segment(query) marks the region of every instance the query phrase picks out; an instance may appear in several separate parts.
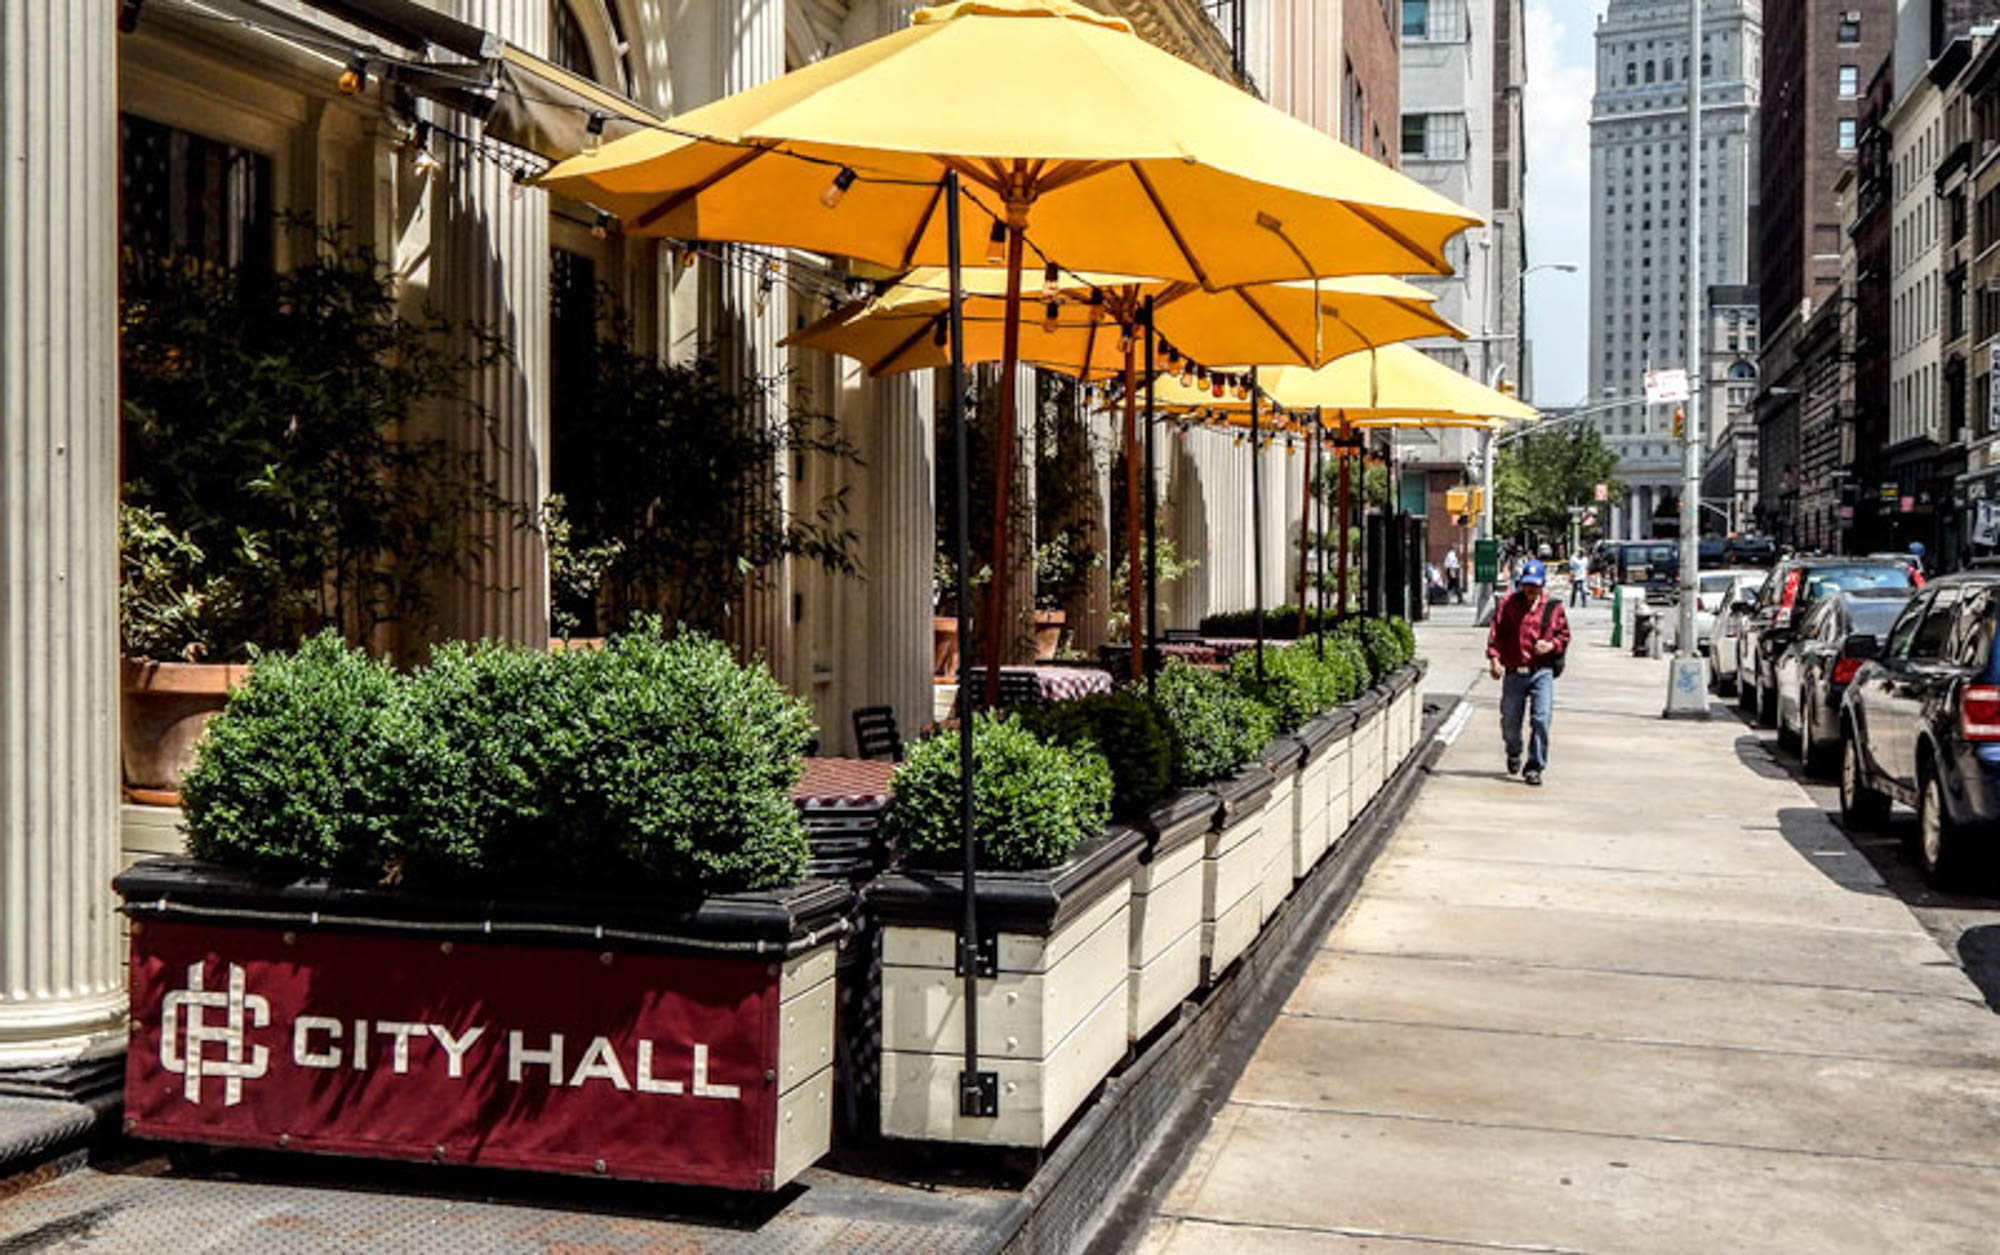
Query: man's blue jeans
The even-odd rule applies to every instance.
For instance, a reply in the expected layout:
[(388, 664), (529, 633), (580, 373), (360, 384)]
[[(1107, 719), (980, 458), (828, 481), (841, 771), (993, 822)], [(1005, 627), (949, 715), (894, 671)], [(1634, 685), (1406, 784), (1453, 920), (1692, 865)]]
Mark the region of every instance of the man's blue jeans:
[(1522, 722), (1524, 713), (1528, 715), (1529, 731), (1524, 768), (1542, 772), (1547, 762), (1550, 723), (1552, 717), (1554, 676), (1548, 668), (1535, 668), (1526, 676), (1510, 670), (1503, 676), (1500, 709), (1502, 732), (1508, 758), (1512, 760), (1522, 755)]

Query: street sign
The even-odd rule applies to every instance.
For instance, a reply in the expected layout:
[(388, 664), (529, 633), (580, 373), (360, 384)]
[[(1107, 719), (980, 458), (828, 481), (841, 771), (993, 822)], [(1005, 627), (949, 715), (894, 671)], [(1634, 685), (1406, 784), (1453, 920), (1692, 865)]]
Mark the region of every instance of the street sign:
[(1608, 500), (1608, 486), (1603, 483), (1597, 483), (1594, 487), (1594, 500), (1598, 502), (1604, 502)]
[(1477, 540), (1474, 545), (1474, 579), (1476, 583), (1489, 584), (1497, 582), (1499, 562), (1499, 543), (1495, 540)]
[(1690, 394), (1687, 372), (1682, 369), (1671, 369), (1649, 370), (1644, 373), (1644, 390), (1647, 403), (1666, 403), (1683, 402), (1689, 399)]

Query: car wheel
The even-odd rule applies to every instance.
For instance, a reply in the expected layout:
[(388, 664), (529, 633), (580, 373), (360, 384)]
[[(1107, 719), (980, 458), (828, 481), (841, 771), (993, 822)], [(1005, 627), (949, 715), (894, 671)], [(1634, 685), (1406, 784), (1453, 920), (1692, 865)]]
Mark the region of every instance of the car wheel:
[(1734, 675), (1723, 675), (1718, 671), (1712, 669), (1714, 688), (1719, 695), (1728, 696), (1734, 695), (1737, 690), (1737, 683)]
[[(1787, 724), (1774, 694), (1773, 698), (1774, 716), (1778, 744), (1781, 749), (1797, 754), (1801, 752), (1803, 737), (1799, 730)], [(1799, 723), (1803, 726), (1803, 697), (1795, 710)]]
[(1737, 704), (1743, 712), (1755, 712), (1758, 706), (1755, 691), (1751, 681), (1754, 674), (1746, 671), (1739, 656), (1736, 678), (1737, 692)]
[(1888, 820), (1889, 800), (1886, 795), (1866, 785), (1858, 744), (1850, 730), (1842, 738), (1840, 785), (1839, 795), (1842, 821), (1849, 830), (1861, 833), (1878, 829)]
[(1949, 888), (1960, 881), (1965, 842), (1961, 830), (1952, 820), (1942, 796), (1942, 786), (1935, 771), (1927, 771), (1922, 778), (1919, 796), (1917, 838), (1919, 861), (1926, 880), (1935, 888)]
[(1777, 722), (1777, 697), (1774, 685), (1764, 684), (1764, 677), (1759, 673), (1756, 694), (1756, 720), (1760, 726), (1775, 726)]

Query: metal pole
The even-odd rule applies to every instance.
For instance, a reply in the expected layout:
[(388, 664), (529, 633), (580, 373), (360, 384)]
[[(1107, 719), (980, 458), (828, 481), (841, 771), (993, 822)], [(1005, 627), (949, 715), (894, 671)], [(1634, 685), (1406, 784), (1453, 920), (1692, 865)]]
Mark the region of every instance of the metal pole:
[[(1303, 474), (1305, 489), (1302, 504), (1299, 571), (1298, 576), (1298, 612), (1296, 618), (1296, 633), (1299, 638), (1305, 637), (1309, 610), (1308, 589), (1312, 514), (1313, 516), (1314, 432), (1308, 431), (1307, 457), (1304, 461)], [(1288, 450), (1292, 447), (1288, 436)]]
[(954, 503), (955, 507), (959, 659), (959, 815), (963, 909), (962, 930), (957, 944), (963, 984), (964, 1018), (963, 1069), (959, 1079), (961, 1115), (990, 1116), (997, 1113), (997, 1081), (989, 1088), (978, 1068), (978, 938), (974, 812), (973, 704), (970, 677), (970, 552), (969, 433), (965, 408), (965, 384), (959, 182), (955, 171), (944, 174), (949, 254), (950, 409), (954, 435)]
[(1336, 621), (1345, 621), (1349, 612), (1349, 562), (1351, 499), (1351, 430), (1344, 417), (1341, 426), (1341, 441), (1339, 452), (1337, 516), (1335, 526), (1337, 536)]
[(1260, 398), (1257, 382), (1257, 373), (1254, 367), (1249, 371), (1250, 403), (1251, 495), (1253, 543), (1253, 594), (1254, 610), (1255, 676), (1260, 683), (1264, 677), (1264, 629), (1263, 546), (1259, 434), (1260, 430)]
[(1700, 676), (1695, 627), (1698, 586), (1702, 368), (1701, 347), (1702, 302), (1700, 204), (1702, 186), (1700, 156), (1702, 66), (1701, 58), (1702, 0), (1690, 0), (1686, 138), (1687, 290), (1685, 315), (1686, 369), (1689, 392), (1685, 407), (1680, 530), (1680, 598), (1675, 661), (1670, 679), (1666, 713), (1670, 715), (1706, 715), (1707, 707)]
[(1144, 298), (1141, 316), (1145, 340), (1144, 359), (1145, 381), (1145, 429), (1144, 450), (1145, 470), (1146, 645), (1145, 672), (1148, 696), (1154, 692), (1154, 678), (1158, 668), (1158, 511), (1155, 446), (1157, 415), (1155, 411), (1155, 357), (1154, 298), (1150, 294)]
[(985, 704), (991, 707), (999, 704), (1000, 668), (1010, 650), (1013, 627), (1010, 620), (1008, 555), (1012, 517), (1012, 481), (1016, 454), (1016, 376), (1018, 372), (1022, 269), (1025, 240), (1025, 207), (1010, 196), (1007, 201), (1006, 244), (1007, 272), (1002, 371), (1000, 382), (991, 572), (987, 601), (988, 637), (986, 644)]
[(1142, 638), (1144, 590), (1141, 581), (1140, 523), (1139, 454), (1136, 432), (1136, 411), (1137, 401), (1132, 328), (1127, 324), (1123, 357), (1123, 420), (1122, 441), (1126, 464), (1125, 487), (1125, 512), (1128, 636), (1130, 651), (1128, 677), (1136, 681), (1143, 676)]
[[(1324, 447), (1321, 412), (1315, 407), (1313, 432), (1317, 439), (1311, 455), (1314, 461), (1312, 482), (1313, 490), (1314, 515), (1320, 534), (1326, 530), (1326, 511), (1321, 480), (1323, 469)], [(1315, 535), (1314, 546), (1316, 552), (1318, 627), (1314, 634), (1316, 654), (1319, 658), (1324, 659), (1324, 638), (1326, 622), (1325, 539), (1323, 535)]]

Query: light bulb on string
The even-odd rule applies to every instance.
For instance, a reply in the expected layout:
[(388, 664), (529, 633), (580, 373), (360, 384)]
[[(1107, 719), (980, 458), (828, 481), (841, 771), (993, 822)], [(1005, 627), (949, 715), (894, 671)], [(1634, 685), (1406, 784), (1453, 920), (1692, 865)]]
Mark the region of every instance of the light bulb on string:
[(600, 210), (597, 214), (589, 233), (595, 238), (601, 240), (608, 237), (610, 227), (613, 221), (613, 216), (607, 211)]
[(1060, 322), (1061, 308), (1058, 301), (1051, 299), (1046, 303), (1043, 324), (1044, 333), (1053, 334), (1058, 330)]
[(828, 211), (837, 208), (858, 177), (852, 167), (842, 166), (821, 194), (820, 202)]
[(417, 120), (406, 143), (406, 149), (412, 157), (412, 171), (420, 177), (427, 178), (439, 169), (439, 164), (429, 148), (434, 125), (428, 120)]
[(1161, 337), (1159, 343), (1160, 354), (1169, 373), (1178, 368), (1181, 361), (1181, 355), (1177, 348)]
[(1178, 382), (1183, 387), (1192, 387), (1195, 376), (1195, 367), (1191, 359), (1183, 359)]
[(943, 348), (948, 344), (949, 336), (949, 326), (946, 314), (940, 313), (933, 320), (932, 340), (935, 347)]
[(1059, 270), (1057, 264), (1052, 261), (1046, 264), (1044, 272), (1043, 299), (1052, 302), (1057, 298), (1059, 291)]
[(338, 90), (345, 95), (359, 95), (367, 88), (367, 59), (358, 53), (350, 58), (337, 81)]
[(608, 116), (601, 111), (593, 110), (589, 115), (585, 128), (584, 148), (586, 152), (596, 152), (600, 147)]
[(1212, 396), (1219, 399), (1225, 395), (1227, 377), (1220, 373), (1216, 373), (1211, 376), (1211, 383), (1210, 388)]
[(1129, 324), (1125, 324), (1121, 326), (1119, 349), (1121, 354), (1130, 354), (1133, 344), (1133, 332)]
[(518, 201), (524, 197), (529, 176), (529, 170), (525, 167), (517, 167), (512, 172), (509, 194), (511, 200)]
[(986, 258), (987, 263), (995, 265), (1002, 263), (1005, 259), (1008, 237), (1007, 227), (1004, 223), (996, 220), (990, 230)]
[(1101, 289), (1092, 286), (1089, 296), (1089, 305), (1094, 308), (1101, 308), (1105, 302), (1104, 294)]
[(779, 264), (774, 260), (767, 260), (760, 278), (754, 309), (755, 317), (762, 317), (766, 310)]
[(1247, 400), (1249, 396), (1249, 386), (1246, 376), (1237, 376), (1233, 382), (1232, 389), (1234, 397), (1239, 400)]

